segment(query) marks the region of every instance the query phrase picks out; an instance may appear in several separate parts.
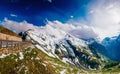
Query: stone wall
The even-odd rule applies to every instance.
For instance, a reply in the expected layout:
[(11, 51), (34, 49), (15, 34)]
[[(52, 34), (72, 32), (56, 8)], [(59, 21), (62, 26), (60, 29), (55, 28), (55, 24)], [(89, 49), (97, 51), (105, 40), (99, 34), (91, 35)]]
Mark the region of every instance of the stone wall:
[(0, 48), (0, 55), (5, 54), (9, 54), (18, 53), (24, 49), (32, 45), (31, 43), (26, 43), (21, 45), (17, 46), (19, 45), (15, 46), (8, 47), (2, 48)]
[(0, 34), (0, 40), (8, 40), (17, 41), (21, 41), (23, 40), (19, 37), (9, 35), (1, 33)]

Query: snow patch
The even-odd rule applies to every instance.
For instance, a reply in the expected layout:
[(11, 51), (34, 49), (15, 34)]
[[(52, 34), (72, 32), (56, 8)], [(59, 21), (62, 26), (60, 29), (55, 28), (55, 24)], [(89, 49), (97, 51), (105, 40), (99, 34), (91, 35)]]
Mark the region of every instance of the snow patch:
[(37, 45), (36, 46), (36, 47), (49, 56), (54, 57), (56, 57), (51, 53), (46, 52), (45, 49), (44, 50), (41, 46)]
[(61, 71), (60, 70), (60, 74), (66, 74), (66, 69), (65, 69)]
[(67, 61), (70, 61), (66, 58), (62, 58), (62, 61), (65, 63), (67, 63)]
[(22, 60), (24, 57), (23, 53), (21, 52), (18, 54), (20, 55), (19, 59)]
[(46, 64), (42, 63), (43, 66), (46, 67)]
[(36, 57), (35, 60), (40, 60), (40, 58), (38, 57)]
[(2, 54), (1, 56), (0, 54), (0, 58), (6, 58), (4, 57), (9, 56), (9, 53), (8, 55)]

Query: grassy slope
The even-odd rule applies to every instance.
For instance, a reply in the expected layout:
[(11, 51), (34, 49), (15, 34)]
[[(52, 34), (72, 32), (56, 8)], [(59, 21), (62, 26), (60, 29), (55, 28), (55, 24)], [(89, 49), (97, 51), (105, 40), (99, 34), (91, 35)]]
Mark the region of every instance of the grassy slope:
[(91, 70), (93, 71), (87, 70), (85, 70), (77, 68), (73, 66), (67, 65), (69, 64), (64, 63), (60, 60), (56, 58), (50, 57), (43, 53), (43, 52), (36, 48), (29, 48), (22, 51), (22, 52), (24, 56), (23, 59), (20, 59), (20, 55), (19, 53), (17, 54), (12, 54), (4, 58), (0, 58), (0, 74), (26, 74), (24, 73), (29, 74), (60, 74), (61, 71), (64, 71), (65, 73), (66, 74), (77, 74), (82, 73), (86, 74), (87, 72), (90, 73), (97, 73), (101, 72), (107, 74), (105, 73), (112, 72), (116, 72), (116, 73), (120, 72), (119, 68), (115, 66), (112, 69), (114, 70), (104, 69), (101, 71)]
[(9, 34), (7, 35), (17, 36), (18, 38), (18, 35), (14, 32), (8, 29), (1, 26), (0, 27), (0, 33)]
[(59, 74), (60, 72), (61, 71), (66, 70), (66, 73), (69, 74), (73, 74), (71, 73), (76, 74), (78, 72), (84, 72), (84, 71), (74, 67), (75, 66), (69, 66), (69, 65), (64, 63), (59, 60), (60, 59), (50, 57), (45, 54), (38, 49), (36, 48), (33, 49), (29, 48), (27, 49), (22, 52), (24, 56), (24, 58), (23, 59), (19, 59), (20, 56), (19, 52), (18, 54), (12, 54), (4, 58), (0, 58), (0, 74), (18, 74), (16, 73), (22, 74), (26, 73), (27, 74), (33, 74), (31, 73), (36, 74)]

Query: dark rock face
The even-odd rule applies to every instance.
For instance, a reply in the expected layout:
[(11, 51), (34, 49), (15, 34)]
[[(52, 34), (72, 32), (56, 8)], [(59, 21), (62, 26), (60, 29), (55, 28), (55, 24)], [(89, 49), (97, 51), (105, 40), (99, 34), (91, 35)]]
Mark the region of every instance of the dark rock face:
[(94, 42), (90, 44), (89, 43), (89, 47), (92, 53), (98, 58), (100, 58), (98, 54), (97, 55), (98, 52), (106, 56), (108, 56), (109, 55), (105, 47), (99, 43), (95, 41), (96, 42)]
[(23, 32), (20, 32), (18, 35), (24, 40), (26, 40), (27, 33)]
[[(96, 56), (89, 54), (92, 52), (88, 52), (87, 49), (84, 49), (78, 48), (72, 44), (70, 40), (66, 40), (66, 42), (69, 47), (68, 47), (64, 45), (61, 46), (64, 46), (67, 51), (66, 53), (65, 51), (58, 49), (61, 47), (58, 43), (56, 46), (55, 55), (56, 53), (59, 57), (64, 58), (65, 57), (69, 59), (73, 62), (75, 66), (80, 68), (87, 69), (99, 69), (99, 68), (101, 65), (100, 61), (98, 59), (94, 59), (95, 56), (96, 58)], [(73, 53), (71, 52), (72, 50), (74, 52), (74, 56)]]

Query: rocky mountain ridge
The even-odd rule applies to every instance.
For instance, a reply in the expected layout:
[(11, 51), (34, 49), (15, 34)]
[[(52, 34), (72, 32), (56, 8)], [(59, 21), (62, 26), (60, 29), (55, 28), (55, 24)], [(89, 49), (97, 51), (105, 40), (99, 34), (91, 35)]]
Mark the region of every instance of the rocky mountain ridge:
[[(38, 48), (47, 54), (48, 54), (48, 56), (60, 58), (63, 62), (68, 63), (80, 68), (87, 69), (92, 69), (90, 70), (98, 69), (102, 69), (103, 66), (104, 68), (104, 64), (102, 62), (106, 59), (102, 57), (104, 56), (101, 56), (101, 54), (97, 52), (93, 53), (93, 52), (89, 46), (91, 45), (88, 42), (81, 39), (79, 39), (59, 29), (57, 29), (49, 25), (49, 26), (45, 27), (47, 28), (42, 28), (38, 30), (33, 30), (31, 29), (23, 33), (22, 37), (26, 38), (26, 40), (29, 40), (33, 42), (36, 46)], [(55, 31), (55, 32), (52, 31), (56, 30)], [(98, 58), (99, 56), (99, 60)], [(98, 55), (95, 55), (96, 54)]]

